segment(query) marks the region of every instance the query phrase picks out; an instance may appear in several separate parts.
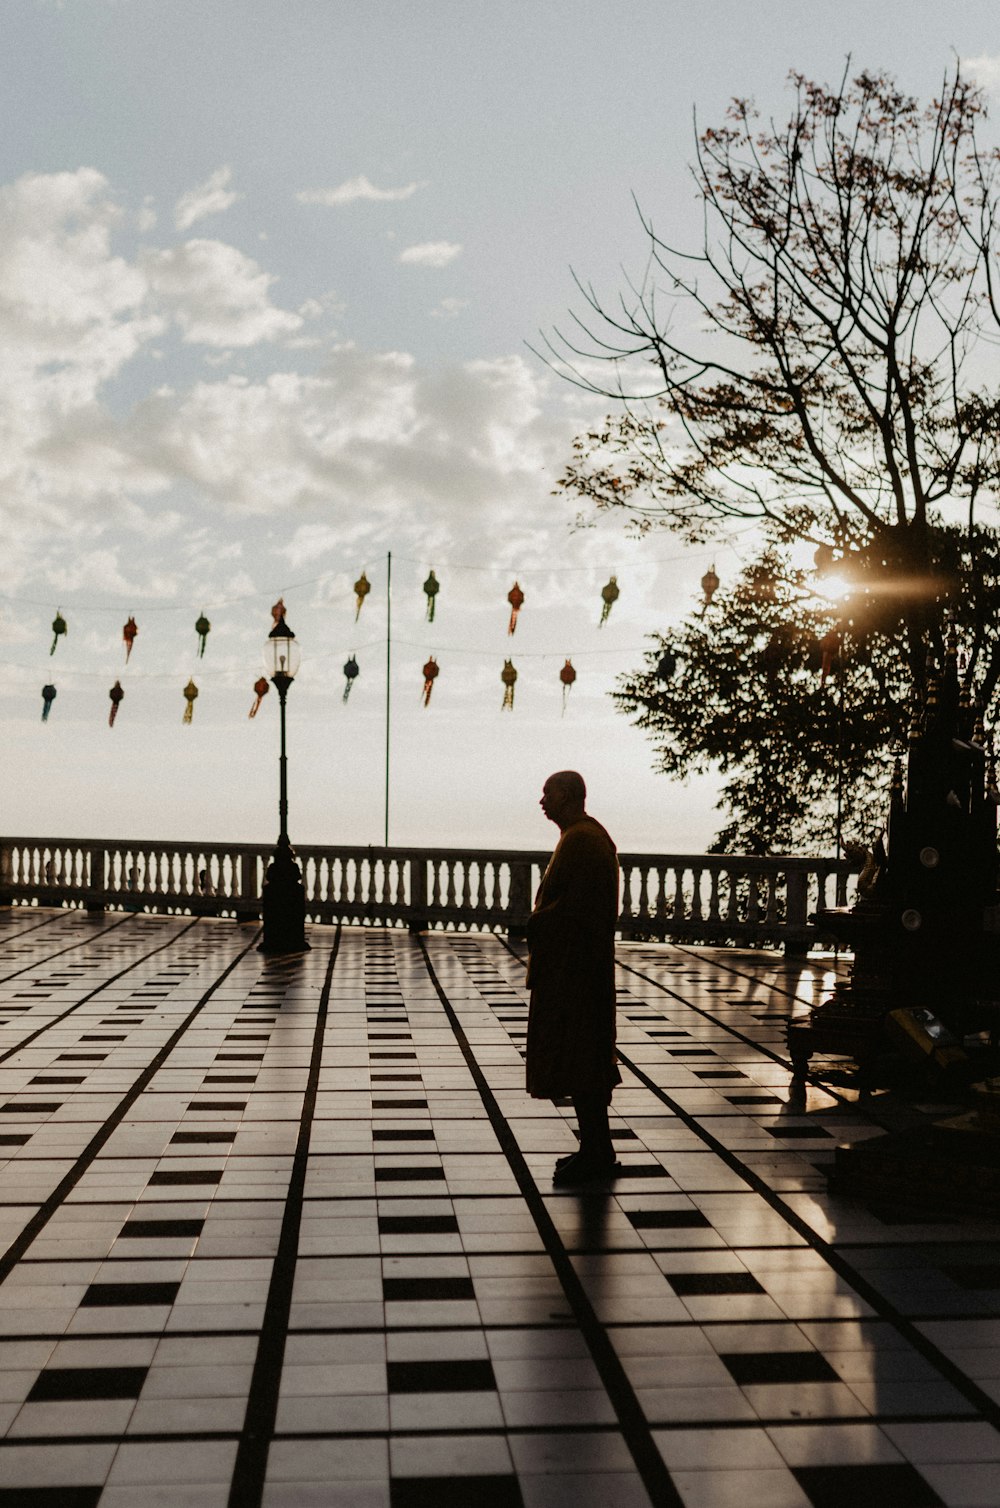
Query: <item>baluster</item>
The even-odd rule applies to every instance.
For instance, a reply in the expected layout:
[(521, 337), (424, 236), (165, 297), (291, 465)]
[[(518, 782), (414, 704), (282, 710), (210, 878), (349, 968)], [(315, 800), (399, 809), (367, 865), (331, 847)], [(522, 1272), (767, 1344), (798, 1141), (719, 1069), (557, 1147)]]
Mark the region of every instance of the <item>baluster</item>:
[(700, 868), (693, 868), (692, 873), (692, 899), (690, 916), (692, 921), (702, 921), (701, 885), (701, 878), (702, 872)]
[(758, 890), (759, 876), (755, 871), (747, 876), (749, 889), (748, 894), (747, 923), (756, 925), (759, 921), (759, 894)]
[(478, 863), (478, 883), (475, 907), (477, 916), (483, 920), (487, 920), (489, 908), (487, 897), (487, 874), (488, 864), (485, 860)]
[(728, 885), (728, 902), (726, 912), (727, 923), (731, 926), (736, 926), (739, 921), (739, 877), (737, 873), (730, 869), (725, 872)]
[(720, 922), (720, 870), (714, 866), (710, 871), (710, 891), (708, 920), (714, 923)]
[(686, 908), (683, 884), (684, 870), (682, 866), (677, 866), (675, 870), (676, 879), (672, 919), (677, 922), (682, 922), (686, 920)]
[(639, 876), (639, 892), (635, 915), (643, 919), (647, 919), (649, 914), (648, 891), (648, 883), (649, 873), (646, 865), (641, 865), (638, 870)]
[(457, 862), (456, 858), (453, 856), (445, 859), (445, 865), (447, 881), (446, 903), (447, 909), (452, 909), (455, 904), (455, 871)]
[(773, 924), (779, 920), (779, 913), (777, 899), (777, 874), (773, 872), (768, 875), (767, 886), (767, 897), (764, 923)]

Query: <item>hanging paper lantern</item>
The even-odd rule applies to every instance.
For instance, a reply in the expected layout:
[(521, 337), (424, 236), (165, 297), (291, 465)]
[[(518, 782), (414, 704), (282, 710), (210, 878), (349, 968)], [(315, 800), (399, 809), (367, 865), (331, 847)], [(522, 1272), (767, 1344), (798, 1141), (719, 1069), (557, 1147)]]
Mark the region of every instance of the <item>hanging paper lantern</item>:
[(198, 654), (199, 658), (203, 657), (206, 646), (207, 636), (211, 629), (211, 624), (203, 610), (195, 624), (195, 630), (198, 637)]
[(423, 690), (423, 706), (428, 707), (434, 682), (439, 673), (439, 667), (434, 656), (430, 656), (423, 668), (424, 683)]
[(599, 625), (602, 626), (607, 621), (613, 606), (620, 594), (616, 576), (612, 575), (606, 585), (602, 588), (601, 593), (603, 603)]
[(437, 579), (435, 573), (432, 568), (423, 585), (423, 590), (427, 598), (427, 604), (426, 617), (428, 622), (433, 622), (435, 615), (435, 600), (440, 588), (440, 584)]
[(342, 699), (345, 704), (348, 700), (353, 683), (360, 672), (358, 664), (353, 654), (352, 654), (343, 666), (343, 673), (345, 677), (345, 682)]
[(559, 677), (562, 684), (562, 714), (564, 715), (570, 690), (577, 677), (577, 673), (568, 657), (559, 673)]
[(677, 667), (677, 660), (673, 650), (665, 648), (657, 665), (656, 674), (659, 680), (667, 681), (673, 678)]
[(185, 687), (183, 693), (186, 703), (182, 721), (186, 724), (191, 724), (193, 717), (193, 710), (194, 702), (199, 694), (199, 690), (194, 682), (192, 677)]
[(56, 697), (57, 693), (55, 685), (47, 684), (42, 689), (43, 708), (41, 720), (44, 722), (48, 721), (52, 703)]
[(704, 596), (704, 603), (706, 608), (711, 605), (712, 599), (720, 584), (720, 580), (716, 572), (713, 564), (701, 579), (701, 586)]
[(61, 614), (61, 610), (57, 609), (57, 614), (52, 623), (52, 628), (54, 636), (50, 651), (50, 655), (54, 654), (59, 637), (65, 635), (68, 631), (68, 626), (66, 621)]
[(133, 616), (130, 615), (122, 630), (126, 653), (126, 663), (128, 663), (134, 642), (139, 629)]
[(501, 672), (501, 679), (505, 687), (502, 705), (502, 710), (508, 709), (513, 710), (514, 704), (514, 690), (516, 681), (518, 677), (518, 673), (511, 660), (507, 659)]
[(253, 689), (255, 694), (255, 699), (248, 714), (249, 718), (254, 718), (258, 712), (262, 699), (268, 692), (270, 688), (267, 679), (262, 676), (254, 683)]
[(839, 668), (839, 653), (841, 641), (840, 636), (835, 629), (831, 628), (819, 641), (818, 645), (821, 656), (821, 688), (825, 683), (827, 676)]
[(508, 635), (513, 635), (516, 630), (518, 615), (526, 599), (516, 579), (513, 586), (506, 599), (511, 607), (511, 612), (508, 627)]
[(270, 609), (273, 622), (278, 623), (285, 615), (285, 605), (281, 596)]
[(364, 603), (366, 597), (371, 589), (371, 585), (367, 578), (365, 570), (354, 584), (354, 590), (356, 598), (356, 617), (355, 621), (357, 621)]
[(115, 722), (119, 706), (125, 695), (120, 683), (117, 679), (113, 686), (108, 693), (112, 704), (109, 716), (109, 727), (113, 727)]

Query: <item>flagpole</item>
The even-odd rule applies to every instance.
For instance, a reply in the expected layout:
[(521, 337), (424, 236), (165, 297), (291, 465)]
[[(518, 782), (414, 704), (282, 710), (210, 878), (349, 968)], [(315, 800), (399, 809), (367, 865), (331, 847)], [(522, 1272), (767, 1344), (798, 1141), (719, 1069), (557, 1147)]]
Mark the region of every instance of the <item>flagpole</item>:
[(390, 757), (391, 697), (391, 550), (387, 554), (387, 622), (386, 645), (386, 702), (385, 725), (385, 781), (384, 804), (384, 846), (389, 846)]

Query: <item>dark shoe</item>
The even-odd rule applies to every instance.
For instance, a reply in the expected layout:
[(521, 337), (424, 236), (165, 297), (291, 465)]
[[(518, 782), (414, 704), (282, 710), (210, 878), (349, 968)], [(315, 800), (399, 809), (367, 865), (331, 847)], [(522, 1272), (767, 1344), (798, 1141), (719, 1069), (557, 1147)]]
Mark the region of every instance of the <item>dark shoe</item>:
[(594, 1180), (614, 1178), (621, 1170), (621, 1165), (615, 1157), (598, 1159), (579, 1152), (567, 1159), (557, 1162), (553, 1177), (553, 1183), (559, 1185), (573, 1185)]

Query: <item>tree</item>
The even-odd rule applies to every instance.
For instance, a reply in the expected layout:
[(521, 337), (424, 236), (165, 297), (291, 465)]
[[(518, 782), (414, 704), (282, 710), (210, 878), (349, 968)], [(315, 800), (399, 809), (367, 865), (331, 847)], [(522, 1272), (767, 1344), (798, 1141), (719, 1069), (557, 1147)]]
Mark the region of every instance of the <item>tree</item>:
[[(1000, 391), (990, 366), (1000, 325), (996, 259), (1000, 244), (1000, 153), (980, 147), (975, 134), (986, 111), (980, 91), (956, 69), (926, 109), (883, 75), (863, 73), (832, 90), (793, 73), (794, 105), (787, 125), (762, 121), (751, 101), (734, 100), (723, 125), (699, 135), (693, 173), (705, 210), (702, 250), (692, 255), (672, 248), (639, 211), (649, 250), (649, 272), (608, 307), (580, 283), (586, 307), (568, 338), (556, 330), (547, 359), (572, 380), (617, 404), (604, 426), (580, 437), (560, 485), (589, 508), (620, 510), (634, 530), (663, 525), (696, 542), (720, 537), (737, 520), (758, 521), (764, 547), (781, 552), (807, 544), (863, 586), (865, 620), (860, 638), (873, 668), (902, 652), (907, 679), (922, 686), (928, 643), (940, 657), (945, 610), (959, 610), (970, 627), (969, 661), (987, 704), (1000, 686), (1000, 650), (994, 586), (982, 552), (995, 559), (996, 490), (1000, 477)], [(703, 721), (694, 719), (689, 735), (671, 734), (669, 769), (698, 769), (715, 746)], [(805, 788), (824, 771), (829, 751), (810, 765), (810, 741), (798, 738)], [(650, 689), (634, 676), (623, 681), (619, 704), (635, 710)]]
[[(716, 770), (722, 776), (720, 803), (729, 818), (710, 847), (716, 852), (785, 853), (802, 843), (817, 851), (835, 852), (837, 836), (871, 845), (883, 824), (888, 778), (894, 759), (904, 753), (913, 704), (904, 633), (884, 628), (884, 599), (792, 563), (789, 551), (766, 547), (671, 634), (656, 634), (641, 668), (619, 677), (614, 701), (654, 742), (656, 768), (676, 778)], [(953, 528), (934, 537), (934, 556), (957, 586), (951, 597), (957, 640), (966, 647), (974, 641), (969, 595), (961, 590), (970, 568), (965, 528)], [(991, 583), (995, 611), (1000, 614), (1000, 552), (996, 536), (976, 537), (976, 556)]]

